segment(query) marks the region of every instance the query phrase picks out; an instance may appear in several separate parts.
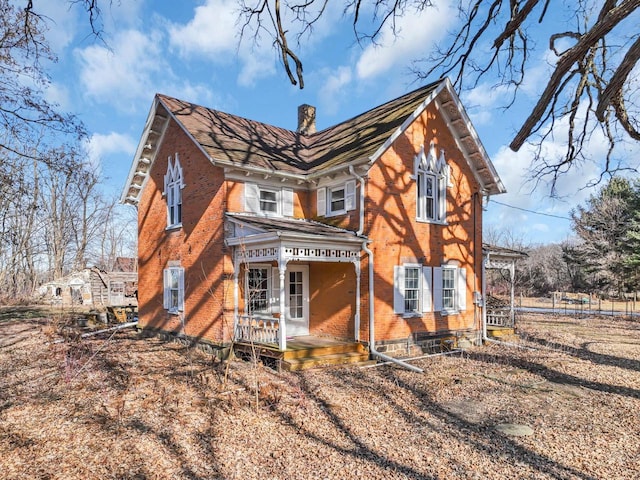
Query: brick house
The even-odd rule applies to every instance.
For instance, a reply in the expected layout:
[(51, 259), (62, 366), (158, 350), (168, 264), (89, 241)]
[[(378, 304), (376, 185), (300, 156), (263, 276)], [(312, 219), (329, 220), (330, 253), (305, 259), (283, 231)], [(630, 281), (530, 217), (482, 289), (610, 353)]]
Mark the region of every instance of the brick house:
[(299, 339), (311, 344), (330, 338), (366, 345), (373, 356), (388, 358), (383, 352), (396, 355), (422, 351), (446, 338), (478, 340), (482, 330), (481, 315), (483, 199), (506, 191), (448, 79), (444, 79), (416, 90), (325, 130), (315, 131), (315, 109), (305, 104), (299, 108), (297, 132), (217, 111), (159, 94), (155, 98), (120, 200), (137, 206), (139, 226), (139, 324), (146, 329), (176, 334), (220, 348), (236, 343), (256, 342), (271, 350), (285, 352)]

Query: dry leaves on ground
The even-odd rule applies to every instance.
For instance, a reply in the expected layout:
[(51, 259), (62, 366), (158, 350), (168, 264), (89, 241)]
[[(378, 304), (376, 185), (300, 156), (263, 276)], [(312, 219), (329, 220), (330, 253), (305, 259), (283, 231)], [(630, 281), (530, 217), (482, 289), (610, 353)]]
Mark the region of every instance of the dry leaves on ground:
[[(393, 366), (336, 368), (284, 374), (250, 362), (221, 363), (198, 350), (137, 335), (133, 330), (52, 344), (60, 329), (47, 318), (0, 320), (0, 473), (4, 479), (109, 479), (358, 478), (565, 479), (640, 478), (640, 322), (617, 319), (532, 316), (519, 320), (524, 349), (495, 344), (470, 349), (466, 353), (432, 357), (413, 362), (426, 370), (422, 376)], [(533, 428), (533, 436), (513, 436), (496, 428), (502, 424), (523, 424)]]

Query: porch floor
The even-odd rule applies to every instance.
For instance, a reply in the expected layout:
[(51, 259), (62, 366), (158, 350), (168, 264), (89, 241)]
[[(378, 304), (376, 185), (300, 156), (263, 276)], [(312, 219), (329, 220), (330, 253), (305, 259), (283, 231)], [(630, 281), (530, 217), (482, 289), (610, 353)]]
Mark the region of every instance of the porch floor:
[(244, 356), (254, 354), (265, 361), (275, 361), (277, 367), (287, 370), (298, 370), (324, 366), (367, 362), (369, 358), (368, 350), (364, 345), (358, 342), (327, 337), (307, 335), (287, 339), (287, 347), (285, 351), (281, 351), (274, 345), (239, 343), (235, 345), (236, 352)]

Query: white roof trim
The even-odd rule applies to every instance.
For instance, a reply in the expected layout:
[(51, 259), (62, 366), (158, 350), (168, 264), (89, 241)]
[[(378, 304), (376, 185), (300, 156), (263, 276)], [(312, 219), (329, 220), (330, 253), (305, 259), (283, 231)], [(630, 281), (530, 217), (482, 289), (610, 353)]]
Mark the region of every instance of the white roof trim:
[(493, 178), (497, 191), (492, 193), (505, 193), (506, 189), (503, 184), (498, 175), (493, 164), (490, 159), (458, 96), (455, 92), (449, 78), (445, 78), (423, 101), (415, 110), (369, 159), (370, 165), (376, 162), (384, 153), (423, 112), (431, 103), (436, 102), (436, 106), (443, 116), (455, 140), (458, 147), (467, 161), (480, 185), (486, 187), (485, 183), (477, 173), (477, 170), (471, 161), (469, 152), (465, 149), (460, 141), (460, 137), (445, 111), (441, 108), (437, 99), (438, 95), (445, 89), (447, 90), (455, 104), (460, 116), (476, 145), (485, 165)]
[(369, 162), (374, 163), (393, 143), (422, 113), (426, 108), (447, 84), (451, 82), (446, 78), (445, 81), (441, 82), (425, 99), (416, 109), (390, 137), (386, 140), (382, 146), (378, 148), (374, 154), (369, 157)]

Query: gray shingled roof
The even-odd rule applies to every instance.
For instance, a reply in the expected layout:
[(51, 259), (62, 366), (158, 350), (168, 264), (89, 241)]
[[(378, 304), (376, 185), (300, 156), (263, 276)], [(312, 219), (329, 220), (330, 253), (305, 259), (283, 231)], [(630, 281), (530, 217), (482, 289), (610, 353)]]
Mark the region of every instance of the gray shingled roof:
[(455, 136), (462, 151), (479, 181), (489, 195), (504, 193), (505, 189), (449, 81), (444, 79), (422, 87), (341, 123), (313, 134), (307, 135), (204, 107), (165, 95), (157, 94), (140, 142), (121, 198), (123, 202), (136, 203), (145, 184), (159, 145), (171, 118), (175, 119), (213, 162), (232, 167), (265, 170), (275, 174), (305, 177), (320, 175), (333, 167), (347, 166), (357, 162), (366, 162), (377, 158), (401, 130), (410, 123), (414, 114), (419, 114), (428, 103), (436, 102)]
[(232, 164), (277, 170), (285, 172), (303, 174), (360, 159), (368, 159), (417, 108), (441, 82), (437, 82), (423, 87), (341, 123), (313, 134), (307, 135), (221, 112), (163, 95), (157, 95), (161, 102), (184, 127), (214, 161), (228, 162)]

